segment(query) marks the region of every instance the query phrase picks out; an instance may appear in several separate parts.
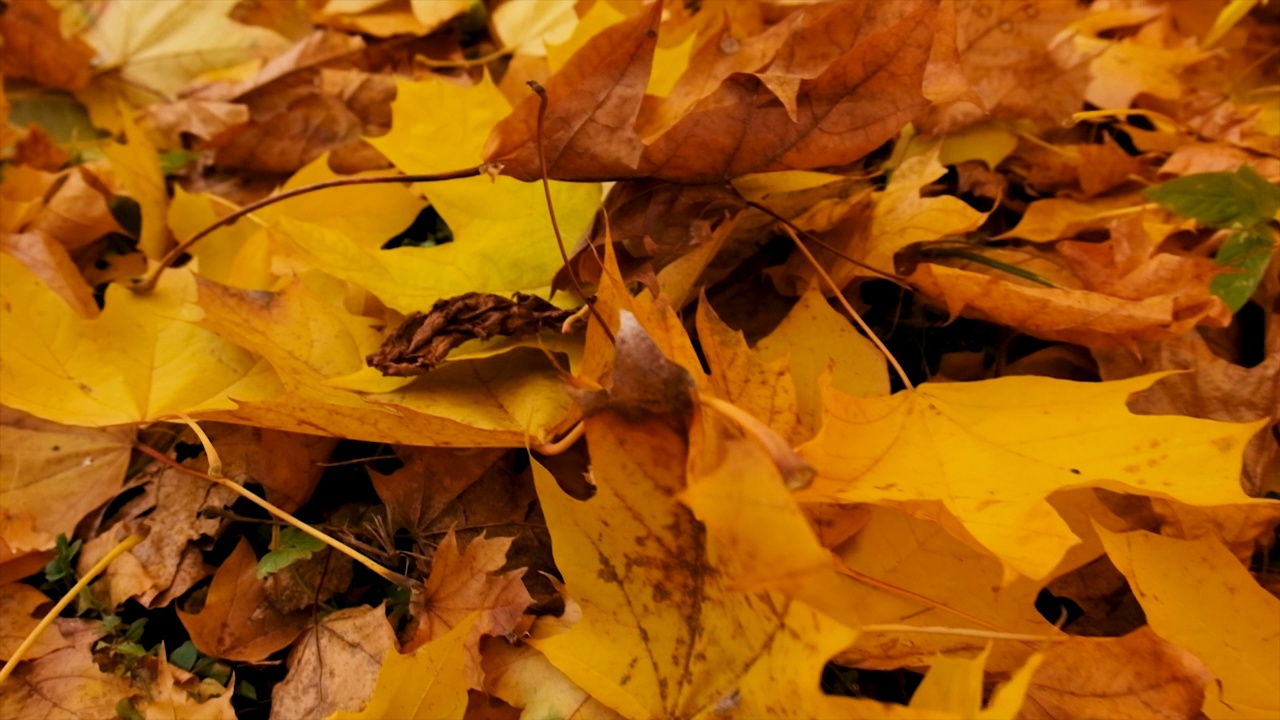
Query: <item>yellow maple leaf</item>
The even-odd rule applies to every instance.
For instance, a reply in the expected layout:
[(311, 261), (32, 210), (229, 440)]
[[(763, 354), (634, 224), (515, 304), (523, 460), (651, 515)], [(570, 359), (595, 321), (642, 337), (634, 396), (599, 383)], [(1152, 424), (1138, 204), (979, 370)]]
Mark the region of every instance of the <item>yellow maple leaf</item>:
[(1212, 718), (1263, 718), (1280, 716), (1280, 600), (1262, 588), (1232, 553), (1215, 540), (1180, 540), (1142, 531), (1115, 534), (1100, 527), (1096, 528), (1113, 563), (1125, 575), (1155, 634), (1195, 654), (1218, 679), (1207, 685), (1204, 712)]
[(1124, 405), (1126, 397), (1155, 383), (1160, 375), (1103, 383), (1079, 383), (1040, 377), (1008, 377), (972, 383), (929, 384), (887, 397), (857, 398), (832, 391), (826, 395), (824, 422), (818, 436), (798, 450), (820, 475), (805, 496), (816, 500), (889, 504), (927, 517), (941, 509), (958, 519), (977, 547), (985, 548), (1005, 561), (1008, 570), (1043, 579), (1078, 539), (1045, 498), (1057, 490), (1090, 485), (1175, 499), (1194, 506), (1249, 503), (1238, 482), (1243, 447), (1260, 423), (1232, 424), (1174, 416), (1134, 416)]
[(124, 188), (141, 207), (141, 228), (138, 247), (151, 258), (158, 258), (164, 254), (170, 244), (166, 221), (168, 197), (157, 150), (132, 119), (130, 110), (121, 102), (119, 108), (121, 115), (126, 144), (110, 144), (103, 149)]
[(388, 718), (403, 720), (440, 720), (462, 718), (466, 709), (471, 678), (478, 670), (478, 658), (474, 657), (468, 646), (479, 614), (472, 614), (447, 633), (407, 655), (396, 652), (389, 653), (383, 663), (373, 695), (360, 712), (339, 711), (328, 716), (327, 720), (382, 720)]
[(177, 270), (166, 272), (155, 292), (141, 296), (115, 284), (108, 288), (103, 313), (90, 321), (76, 315), (65, 302), (11, 256), (0, 253), (0, 336), (24, 339), (20, 344), (9, 342), (0, 347), (0, 402), (53, 421), (98, 426), (150, 421), (176, 413), (216, 407), (233, 407), (227, 393), (259, 365), (256, 356), (193, 324), (198, 317), (195, 279), (189, 271)]

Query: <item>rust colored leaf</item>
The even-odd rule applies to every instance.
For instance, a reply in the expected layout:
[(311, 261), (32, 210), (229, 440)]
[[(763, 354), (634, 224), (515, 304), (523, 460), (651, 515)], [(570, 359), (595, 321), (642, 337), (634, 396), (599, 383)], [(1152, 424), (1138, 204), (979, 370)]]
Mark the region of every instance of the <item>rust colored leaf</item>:
[(542, 298), (517, 292), (511, 299), (495, 294), (473, 292), (437, 301), (428, 313), (413, 312), (383, 343), (381, 347), (367, 358), (369, 364), (389, 376), (419, 375), (429, 371), (445, 360), (450, 351), (469, 340), (508, 336), (518, 337), (535, 334), (545, 329), (557, 330), (573, 312), (558, 308)]
[(221, 659), (245, 662), (260, 662), (275, 652), (291, 644), (310, 620), (310, 613), (282, 613), (274, 610), (265, 603), (265, 583), (255, 577), (257, 558), (248, 542), (242, 539), (214, 576), (202, 612), (192, 613), (179, 610), (178, 615), (196, 647), (203, 653)]
[[(754, 172), (822, 167), (853, 162), (892, 137), (924, 103), (920, 88), (932, 38), (929, 22), (937, 5), (923, 0), (912, 3), (872, 3), (855, 35), (858, 42), (831, 61), (817, 77), (800, 79), (795, 91), (795, 121), (773, 89), (787, 85), (778, 74), (767, 83), (755, 75), (731, 74), (657, 137), (642, 140), (637, 124), (657, 37), (660, 5), (595, 35), (547, 84), (548, 103), (543, 140), (549, 177), (568, 180), (609, 179), (646, 176), (681, 182), (714, 182)], [(502, 165), (504, 174), (530, 181), (540, 176), (536, 145), (538, 97), (529, 97), (491, 133), (485, 158)]]
[(0, 73), (7, 77), (28, 78), (47, 87), (71, 90), (81, 89), (89, 82), (91, 72), (89, 65), (94, 56), (94, 50), (79, 38), (67, 39), (61, 34), (59, 14), (46, 0), (15, 0), (9, 2), (0, 17)]

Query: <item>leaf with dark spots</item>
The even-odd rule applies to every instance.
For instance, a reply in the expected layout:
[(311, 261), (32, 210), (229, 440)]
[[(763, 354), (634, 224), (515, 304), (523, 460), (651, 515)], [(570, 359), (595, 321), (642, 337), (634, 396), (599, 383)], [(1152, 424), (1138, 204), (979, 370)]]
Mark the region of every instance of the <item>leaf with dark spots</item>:
[(572, 313), (557, 307), (539, 297), (516, 292), (512, 299), (493, 294), (471, 292), (458, 296), (437, 301), (428, 313), (412, 313), (383, 343), (381, 347), (367, 358), (369, 364), (389, 376), (407, 376), (424, 374), (439, 365), (453, 349), (472, 339), (488, 339), (500, 336), (522, 336), (535, 334), (544, 329), (558, 329)]

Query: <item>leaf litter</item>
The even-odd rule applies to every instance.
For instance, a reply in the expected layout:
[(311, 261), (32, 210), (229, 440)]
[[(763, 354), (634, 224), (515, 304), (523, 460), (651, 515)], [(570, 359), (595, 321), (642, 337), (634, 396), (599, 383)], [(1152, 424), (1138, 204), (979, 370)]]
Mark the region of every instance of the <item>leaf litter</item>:
[(1280, 492), (1277, 384), (1280, 139), (1274, 102), (1278, 16), (1267, 3), (968, 0), (647, 0), (480, 2), (408, 0), (87, 4), (13, 0), (0, 20), (5, 121), (0, 144), (0, 715), (27, 718), (698, 718), (1263, 718), (1279, 713), (1276, 547)]

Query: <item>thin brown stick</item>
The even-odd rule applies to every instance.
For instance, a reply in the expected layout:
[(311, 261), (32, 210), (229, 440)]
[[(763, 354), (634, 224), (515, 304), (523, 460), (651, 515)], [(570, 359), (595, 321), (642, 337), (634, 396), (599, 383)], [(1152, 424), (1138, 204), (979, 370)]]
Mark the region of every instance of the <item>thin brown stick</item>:
[(611, 343), (617, 344), (610, 327), (594, 306), (594, 297), (586, 293), (578, 276), (570, 261), (558, 224), (550, 191), (543, 140), (544, 119), (548, 104), (548, 96), (545, 89), (536, 81), (530, 80), (527, 84), (539, 97), (539, 107), (536, 122), (536, 146), (538, 155), (542, 185), (550, 219), (560, 253), (566, 269), (575, 289), (599, 324)]
[(485, 172), (486, 165), (439, 173), (352, 178), (341, 178), (302, 186), (264, 198), (238, 209), (213, 223), (177, 245), (158, 261), (157, 266), (146, 275), (132, 279), (129, 285), (131, 290), (144, 294), (153, 291), (160, 276), (167, 268), (196, 243), (213, 232), (261, 209), (279, 202), (316, 191), (338, 187), (377, 184), (393, 184), (443, 181), (478, 176)]
[(865, 321), (852, 307), (832, 278), (826, 272), (817, 261), (812, 253), (789, 226), (784, 225), (784, 229), (796, 246), (805, 256), (820, 277), (831, 290), (842, 307), (846, 310), (868, 338), (873, 343), (894, 369), (907, 389), (914, 390), (915, 388), (905, 371), (896, 359)]
[(875, 268), (844, 253), (805, 230), (797, 226), (789, 220), (767, 207), (743, 197), (739, 192), (739, 197), (749, 206), (762, 212), (772, 217), (806, 239), (842, 259), (909, 290), (910, 286), (891, 274)]

